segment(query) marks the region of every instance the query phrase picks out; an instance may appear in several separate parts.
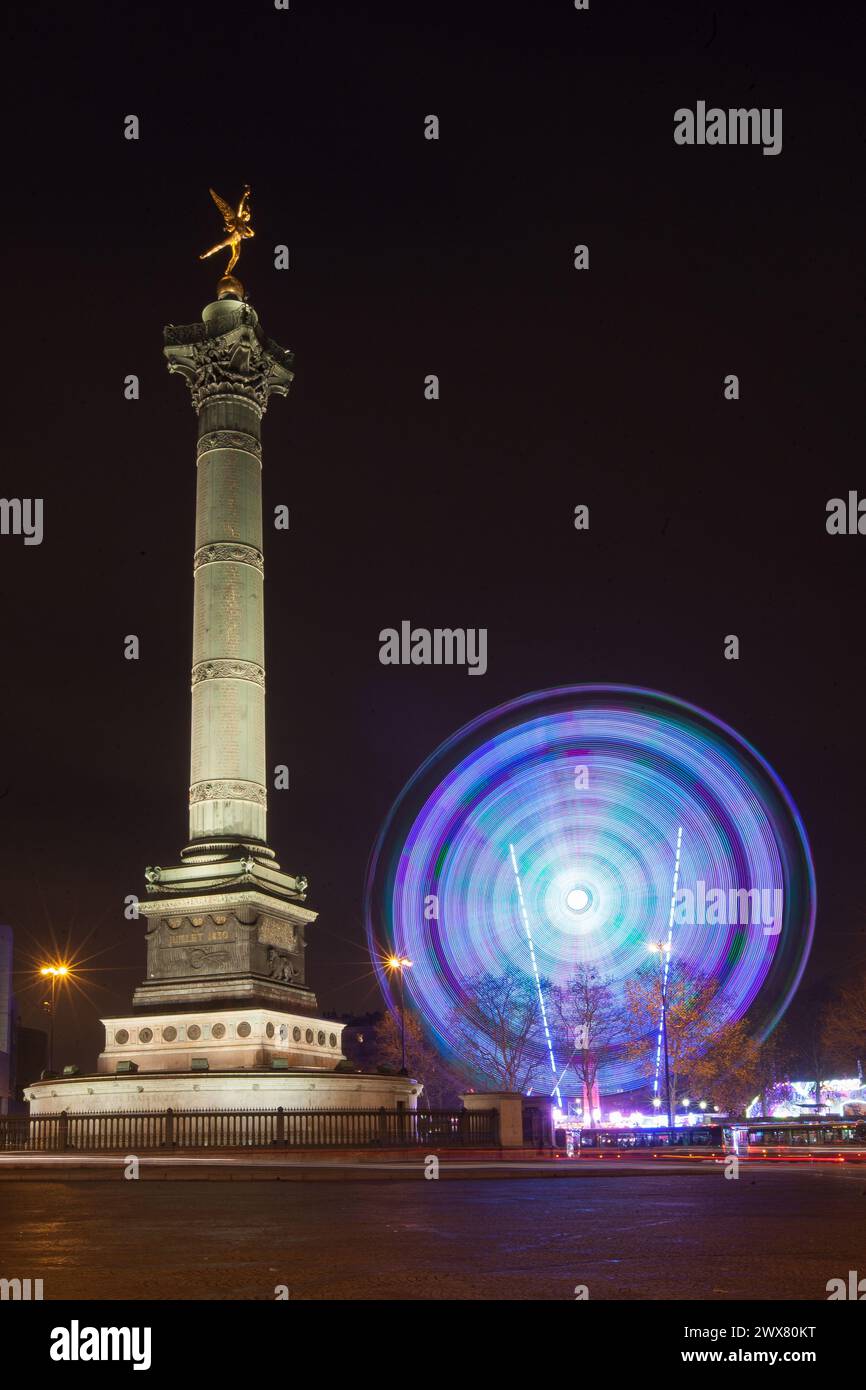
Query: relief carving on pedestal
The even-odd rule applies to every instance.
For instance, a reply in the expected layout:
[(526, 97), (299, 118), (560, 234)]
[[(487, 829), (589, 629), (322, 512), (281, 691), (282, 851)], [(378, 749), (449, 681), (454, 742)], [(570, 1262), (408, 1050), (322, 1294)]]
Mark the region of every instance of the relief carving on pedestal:
[(257, 954), (263, 970), (270, 978), (289, 984), (303, 985), (305, 976), (304, 954), (305, 946), (303, 925), (265, 915), (259, 918), (257, 926), (258, 949)]
[(249, 971), (251, 943), (254, 939), (254, 930), (248, 925), (239, 922), (233, 913), (212, 913), (214, 914), (165, 917), (154, 923), (148, 933), (148, 975), (151, 979), (180, 977), (192, 974), (234, 974)]
[(296, 924), (265, 917), (258, 924), (258, 940), (263, 944), (292, 952), (304, 949), (303, 933)]
[(286, 983), (293, 983), (300, 978), (301, 972), (297, 966), (293, 963), (288, 955), (279, 951), (270, 945), (267, 949), (267, 968), (270, 978)]
[(225, 964), (231, 960), (232, 951), (216, 947), (202, 947), (186, 949), (186, 958), (192, 970), (208, 970)]

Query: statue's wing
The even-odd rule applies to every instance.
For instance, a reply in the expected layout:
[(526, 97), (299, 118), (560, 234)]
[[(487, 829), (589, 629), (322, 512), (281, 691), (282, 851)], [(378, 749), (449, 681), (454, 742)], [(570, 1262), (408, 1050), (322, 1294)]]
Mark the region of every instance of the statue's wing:
[(211, 188), (209, 190), (213, 200), (220, 211), (223, 217), (227, 230), (232, 230), (235, 214), (234, 209)]

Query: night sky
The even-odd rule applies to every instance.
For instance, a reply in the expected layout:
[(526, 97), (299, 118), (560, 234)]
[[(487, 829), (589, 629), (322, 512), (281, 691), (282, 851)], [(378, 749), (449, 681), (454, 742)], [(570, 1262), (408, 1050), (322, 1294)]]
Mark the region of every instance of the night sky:
[[(144, 971), (144, 924), (123, 920), (124, 895), (144, 892), (144, 865), (175, 863), (186, 838), (196, 425), (187, 390), (163, 365), (162, 326), (199, 320), (224, 258), (196, 259), (222, 232), (207, 186), (233, 201), (250, 182), (256, 240), (245, 245), (238, 271), (268, 334), (297, 354), (289, 400), (272, 399), (263, 427), (265, 518), (280, 501), (291, 507), (290, 532), (265, 531), (269, 765), (288, 763), (292, 790), (270, 793), (269, 839), (286, 871), (307, 873), (320, 922), (309, 934), (308, 972), (325, 1010), (378, 1007), (361, 921), (365, 863), (381, 822), (408, 777), (443, 739), (484, 710), (533, 689), (579, 682), (621, 682), (658, 688), (708, 709), (757, 746), (791, 790), (813, 844), (819, 920), (806, 987), (840, 979), (864, 954), (863, 536), (828, 536), (826, 501), (866, 487), (862, 433), (862, 123), (854, 5), (674, 3), (509, 4), (352, 5), (251, 0), (231, 15), (212, 5), (13, 5), (6, 157), (4, 496), (45, 498), (43, 545), (0, 536), (3, 619), (0, 919), (14, 926), (24, 1021), (40, 1022), (31, 969), (52, 946), (87, 961), (88, 995), (65, 998), (58, 1019), (58, 1059), (91, 1067), (102, 1040), (98, 1016), (123, 1011)], [(783, 108), (783, 153), (765, 158), (759, 148), (679, 148), (673, 142), (673, 111), (697, 103)], [(406, 618), (416, 625), (488, 628), (488, 672), (380, 666), (378, 631)], [(590, 271), (573, 269), (574, 244), (589, 244)], [(725, 374), (739, 374), (741, 400), (723, 400)], [(123, 638), (140, 636), (141, 661), (123, 660)], [(274, 270), (272, 247), (289, 245), (291, 270)], [(141, 377), (141, 400), (123, 400), (127, 373)], [(724, 636), (740, 636), (741, 660), (723, 659)], [(590, 531), (573, 530), (576, 504), (590, 506)], [(424, 400), (426, 374), (440, 375), (441, 400)], [(439, 142), (423, 139), (427, 113), (441, 119)], [(137, 143), (122, 136), (130, 112), (142, 123)]]

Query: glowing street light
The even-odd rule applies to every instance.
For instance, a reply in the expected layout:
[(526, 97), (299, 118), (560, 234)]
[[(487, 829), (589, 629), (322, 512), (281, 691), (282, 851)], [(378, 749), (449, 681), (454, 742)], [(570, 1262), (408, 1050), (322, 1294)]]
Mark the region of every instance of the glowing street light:
[(55, 994), (57, 981), (70, 975), (70, 967), (64, 963), (59, 963), (54, 965), (40, 967), (40, 975), (50, 978), (51, 985), (49, 1025), (48, 1070), (53, 1072), (54, 1050), (54, 1028), (55, 1006)]
[(400, 995), (401, 1035), (401, 1075), (407, 1076), (405, 1042), (405, 1012), (404, 989), (404, 973), (407, 968), (411, 968), (413, 962), (404, 956), (390, 955), (385, 962), (386, 968), (393, 974), (394, 970), (399, 972)]

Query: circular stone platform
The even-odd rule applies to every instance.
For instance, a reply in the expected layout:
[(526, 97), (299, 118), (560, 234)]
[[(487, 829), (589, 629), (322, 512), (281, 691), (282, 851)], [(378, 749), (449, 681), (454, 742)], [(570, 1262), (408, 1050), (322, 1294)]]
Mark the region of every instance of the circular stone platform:
[(136, 1073), (120, 1075), (100, 1074), (35, 1082), (25, 1088), (25, 1097), (29, 1102), (32, 1117), (62, 1114), (100, 1114), (132, 1112), (204, 1110), (351, 1109), (396, 1109), (398, 1103), (415, 1110), (422, 1085), (409, 1077), (320, 1071), (290, 1072), (210, 1072), (204, 1073)]

